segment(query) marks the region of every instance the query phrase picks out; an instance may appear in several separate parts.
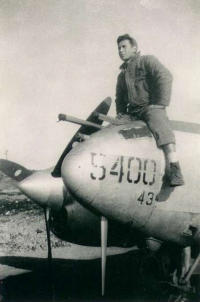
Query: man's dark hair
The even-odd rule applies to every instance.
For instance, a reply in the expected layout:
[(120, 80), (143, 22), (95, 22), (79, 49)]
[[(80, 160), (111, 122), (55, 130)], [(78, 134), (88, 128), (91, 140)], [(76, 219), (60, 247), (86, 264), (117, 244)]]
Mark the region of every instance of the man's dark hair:
[(129, 40), (129, 41), (131, 45), (136, 47), (137, 49), (138, 46), (136, 40), (129, 35), (127, 34), (126, 34), (119, 36), (117, 39), (117, 43), (118, 45), (121, 41), (128, 40)]

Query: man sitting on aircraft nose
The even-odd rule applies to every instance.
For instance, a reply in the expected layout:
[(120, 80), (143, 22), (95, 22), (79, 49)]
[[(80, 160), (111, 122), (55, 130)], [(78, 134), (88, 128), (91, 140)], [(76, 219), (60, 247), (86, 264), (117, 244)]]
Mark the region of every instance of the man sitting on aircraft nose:
[(170, 101), (172, 82), (172, 76), (168, 69), (159, 62), (158, 59), (151, 55), (141, 56), (137, 49), (137, 41), (126, 33), (125, 35), (119, 36), (117, 40), (119, 55), (124, 62), (120, 67), (121, 71), (118, 77), (116, 91), (116, 105), (117, 117), (121, 119), (124, 116), (128, 116), (133, 120), (139, 119), (145, 121), (155, 138), (158, 147), (164, 151), (166, 162), (168, 162), (170, 167), (168, 177), (171, 186), (176, 186), (183, 185), (184, 182), (179, 163), (177, 159), (175, 143), (175, 137), (171, 129), (165, 108), (169, 105)]

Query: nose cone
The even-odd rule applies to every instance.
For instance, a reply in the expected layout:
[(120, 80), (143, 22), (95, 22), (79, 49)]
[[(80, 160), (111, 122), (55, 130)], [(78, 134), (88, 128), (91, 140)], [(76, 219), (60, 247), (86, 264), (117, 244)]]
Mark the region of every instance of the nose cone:
[(59, 208), (61, 207), (63, 203), (64, 197), (63, 183), (61, 178), (53, 178), (50, 173), (51, 172), (46, 172), (40, 171), (42, 172), (37, 172), (28, 177), (22, 181), (18, 184), (19, 189), (26, 195), (37, 203), (41, 206), (48, 206), (52, 208)]

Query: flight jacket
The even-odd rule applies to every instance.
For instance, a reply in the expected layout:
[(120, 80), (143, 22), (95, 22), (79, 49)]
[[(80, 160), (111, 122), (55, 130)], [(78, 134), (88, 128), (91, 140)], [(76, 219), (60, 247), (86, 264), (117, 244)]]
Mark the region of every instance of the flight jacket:
[(120, 113), (124, 114), (127, 113), (127, 109), (130, 105), (133, 108), (141, 107), (140, 108), (144, 107), (148, 105), (157, 105), (168, 106), (170, 102), (171, 91), (172, 85), (172, 75), (168, 69), (162, 64), (161, 64), (157, 58), (151, 55), (140, 56), (139, 52), (135, 56), (130, 59), (128, 63), (123, 63), (120, 67), (121, 71), (118, 76), (116, 90), (116, 108), (117, 114)]

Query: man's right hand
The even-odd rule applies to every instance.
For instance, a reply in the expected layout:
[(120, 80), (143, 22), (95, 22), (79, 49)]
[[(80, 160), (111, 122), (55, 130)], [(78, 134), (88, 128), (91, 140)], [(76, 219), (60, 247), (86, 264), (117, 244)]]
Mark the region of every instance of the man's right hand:
[(116, 117), (118, 119), (129, 119), (129, 115), (121, 113), (118, 113)]
[(148, 105), (147, 108), (154, 109), (165, 109), (166, 106), (162, 105), (158, 105), (154, 104), (156, 105), (152, 104), (150, 105)]
[(124, 124), (131, 121), (131, 117), (130, 116), (126, 114), (118, 113), (116, 117), (117, 121), (118, 119), (118, 124)]

